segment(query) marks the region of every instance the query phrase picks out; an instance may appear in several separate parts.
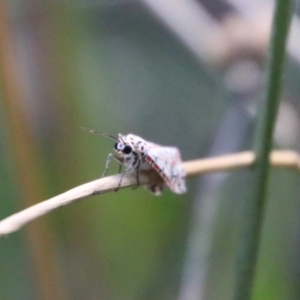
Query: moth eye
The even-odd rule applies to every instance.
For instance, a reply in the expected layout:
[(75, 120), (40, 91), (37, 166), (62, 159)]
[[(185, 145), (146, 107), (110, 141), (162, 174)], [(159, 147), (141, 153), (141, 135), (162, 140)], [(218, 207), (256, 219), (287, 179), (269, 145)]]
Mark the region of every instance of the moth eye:
[(114, 145), (114, 149), (117, 150), (118, 150), (118, 143), (117, 141)]
[(128, 154), (131, 153), (132, 149), (130, 146), (126, 145), (123, 149), (122, 151), (124, 154)]

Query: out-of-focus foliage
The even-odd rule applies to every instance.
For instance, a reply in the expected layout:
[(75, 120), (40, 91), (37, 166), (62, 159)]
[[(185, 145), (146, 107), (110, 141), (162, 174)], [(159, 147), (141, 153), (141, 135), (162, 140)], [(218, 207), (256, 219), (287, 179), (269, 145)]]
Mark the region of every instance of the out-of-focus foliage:
[[(209, 72), (151, 12), (139, 3), (128, 1), (19, 1), (5, 2), (11, 38), (14, 47), (18, 72), (15, 80), (20, 83), (22, 98), (18, 105), (24, 111), (27, 128), (33, 142), (29, 145), (35, 152), (36, 169), (27, 170), (30, 177), (33, 173), (40, 179), (37, 188), (41, 198), (33, 201), (42, 201), (78, 185), (101, 176), (108, 153), (112, 151), (113, 141), (80, 131), (79, 126), (94, 128), (114, 135), (132, 132), (158, 144), (179, 146), (184, 160), (200, 157), (210, 145), (222, 117), (228, 108), (235, 105), (222, 83), (220, 74)], [(45, 217), (43, 226), (37, 220), (18, 233), (0, 239), (0, 293), (2, 299), (51, 299), (52, 292), (62, 299), (109, 299), (114, 300), (175, 299), (181, 275), (188, 232), (190, 210), (195, 188), (193, 180), (188, 182), (189, 191), (187, 195), (177, 196), (168, 191), (158, 198), (151, 195), (143, 188), (121, 191), (91, 198), (58, 210)], [(297, 258), (296, 243), (297, 230), (296, 215), (299, 210), (296, 194), (297, 180), (295, 174), (287, 171), (274, 171), (255, 292), (255, 299), (293, 299), (299, 276), (297, 269), (291, 267)], [(221, 190), (222, 201), (214, 231), (213, 248), (209, 261), (210, 265), (207, 289), (208, 299), (229, 299), (234, 281), (234, 253), (237, 219), (243, 196), (247, 191), (247, 175), (243, 172), (230, 176)], [(13, 147), (25, 147), (22, 142), (12, 138), (12, 121), (6, 116), (5, 93), (1, 91), (0, 100), (0, 175), (0, 215), (1, 219), (33, 203), (26, 197)], [(295, 68), (287, 73), (292, 95), (295, 76), (299, 76), (299, 69)], [(43, 240), (35, 238), (35, 228), (40, 227)], [(251, 127), (245, 134), (245, 145), (251, 138)], [(112, 164), (110, 172), (116, 173), (119, 166)], [(298, 99), (292, 101), (295, 107), (300, 108)], [(2, 80), (1, 89), (6, 90)]]

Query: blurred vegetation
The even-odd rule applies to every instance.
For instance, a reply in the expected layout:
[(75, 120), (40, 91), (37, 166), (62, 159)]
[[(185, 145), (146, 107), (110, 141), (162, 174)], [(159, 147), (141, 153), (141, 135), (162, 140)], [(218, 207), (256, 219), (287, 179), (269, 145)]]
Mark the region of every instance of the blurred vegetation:
[[(113, 146), (110, 140), (80, 131), (79, 126), (97, 129), (114, 135), (131, 132), (162, 145), (174, 145), (180, 148), (184, 160), (205, 156), (228, 109), (240, 106), (223, 82), (223, 72), (209, 69), (205, 63), (200, 61), (144, 6), (134, 1), (19, 1), (3, 1), (0, 6), (1, 17), (0, 132), (0, 219), (19, 210), (101, 176), (107, 156)], [(109, 299), (113, 300), (176, 299), (180, 284), (192, 211), (199, 182), (188, 181), (189, 192), (182, 197), (167, 191), (158, 199), (142, 188), (97, 196), (63, 208), (30, 224), (21, 231), (0, 240), (0, 299)], [(298, 258), (300, 225), (297, 220), (299, 209), (297, 175), (291, 172), (278, 170), (272, 172), (269, 196), (255, 287), (254, 299), (299, 299), (299, 271)], [(249, 170), (231, 174), (217, 193), (221, 199), (213, 232), (213, 247), (208, 258), (209, 269), (206, 287), (207, 299), (231, 299), (234, 283), (236, 239), (243, 199), (251, 187), (247, 186)], [(300, 104), (297, 97), (299, 69), (292, 61), (287, 71), (286, 84), (296, 118)], [(248, 148), (252, 139), (252, 122), (243, 134), (243, 142), (238, 150)], [(298, 136), (297, 122), (290, 134)], [(112, 164), (111, 173), (117, 172), (118, 167)], [(296, 141), (292, 146), (297, 150), (300, 144)]]

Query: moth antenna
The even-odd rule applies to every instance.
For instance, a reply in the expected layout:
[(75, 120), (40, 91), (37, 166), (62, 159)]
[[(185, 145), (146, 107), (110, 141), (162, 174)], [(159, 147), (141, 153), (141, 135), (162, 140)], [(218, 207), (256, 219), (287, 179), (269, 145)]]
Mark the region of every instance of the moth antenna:
[(124, 144), (125, 143), (123, 139), (123, 135), (119, 134), (119, 139), (117, 140), (121, 140)]
[(119, 139), (111, 135), (95, 130), (82, 127), (79, 127), (80, 130), (86, 131), (92, 133), (93, 133), (107, 137), (117, 141), (119, 141)]

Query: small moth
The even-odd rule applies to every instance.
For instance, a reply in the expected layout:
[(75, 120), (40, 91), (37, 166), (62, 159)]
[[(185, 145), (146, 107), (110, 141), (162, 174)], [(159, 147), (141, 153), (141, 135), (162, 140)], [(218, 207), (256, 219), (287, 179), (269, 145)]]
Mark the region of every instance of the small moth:
[[(116, 141), (114, 145), (115, 154), (109, 154), (107, 160), (103, 176), (105, 176), (112, 158), (113, 158), (120, 163), (120, 172), (122, 165), (126, 168), (119, 182), (118, 190), (121, 185), (123, 177), (129, 170), (136, 170), (137, 186), (139, 185), (139, 171), (148, 171), (153, 169), (158, 173), (165, 183), (174, 193), (181, 194), (186, 192), (185, 177), (185, 172), (182, 165), (179, 149), (172, 147), (163, 146), (149, 142), (136, 135), (131, 134), (123, 135), (119, 134), (118, 138), (98, 131), (84, 128), (80, 129), (93, 133), (96, 133), (110, 138)], [(156, 195), (160, 195), (163, 189), (163, 185), (158, 183), (153, 183), (146, 186), (150, 191)]]

